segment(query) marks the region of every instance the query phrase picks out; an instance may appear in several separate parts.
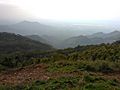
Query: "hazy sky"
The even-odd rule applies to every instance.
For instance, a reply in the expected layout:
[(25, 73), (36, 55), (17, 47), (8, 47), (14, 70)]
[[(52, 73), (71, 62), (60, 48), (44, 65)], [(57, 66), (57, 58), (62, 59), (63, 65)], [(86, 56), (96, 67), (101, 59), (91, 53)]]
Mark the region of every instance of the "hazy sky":
[[(120, 19), (120, 0), (0, 0), (0, 6), (2, 6), (2, 8), (0, 8), (0, 18), (1, 20), (4, 16), (4, 18), (11, 18), (13, 16), (17, 18), (22, 17), (30, 18), (31, 17), (45, 19), (53, 20), (64, 21), (80, 21), (78, 20), (84, 21), (106, 20), (115, 20), (119, 21)], [(3, 14), (1, 14), (2, 11)], [(13, 14), (16, 13), (15, 15)]]

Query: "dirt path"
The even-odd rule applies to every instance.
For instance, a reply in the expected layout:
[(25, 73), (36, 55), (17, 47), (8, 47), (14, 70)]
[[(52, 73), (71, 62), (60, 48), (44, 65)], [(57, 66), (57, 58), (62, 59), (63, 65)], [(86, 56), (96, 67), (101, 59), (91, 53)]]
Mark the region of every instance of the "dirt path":
[[(20, 69), (12, 70), (5, 72), (1, 73), (0, 76), (0, 84), (16, 85), (21, 84), (28, 83), (32, 82), (36, 80), (47, 80), (51, 78), (65, 77), (72, 76), (82, 76), (83, 74), (83, 72), (75, 72), (63, 73), (59, 72), (51, 73), (46, 71), (48, 66), (45, 64), (39, 64), (37, 65), (28, 66)], [(104, 78), (111, 79), (116, 79), (120, 81), (120, 73), (112, 73), (108, 74), (98, 73), (91, 73), (97, 76), (106, 77)]]
[(10, 70), (12, 71), (5, 72), (1, 74), (0, 75), (0, 84), (8, 84), (13, 85), (17, 84), (28, 83), (28, 82), (36, 80), (36, 79), (45, 80), (49, 79), (50, 78), (46, 75), (47, 73), (45, 71), (47, 66), (44, 64), (37, 64), (39, 65), (31, 66), (15, 70)]
[(0, 84), (15, 85), (27, 83), (32, 82), (36, 80), (47, 80), (51, 78), (65, 77), (72, 76), (79, 76), (83, 74), (79, 72), (74, 72), (70, 73), (72, 72), (67, 73), (63, 73), (59, 72), (51, 73), (46, 71), (47, 69), (47, 65), (43, 64), (39, 64), (34, 66), (29, 66), (24, 68), (13, 70), (8, 71), (0, 74)]

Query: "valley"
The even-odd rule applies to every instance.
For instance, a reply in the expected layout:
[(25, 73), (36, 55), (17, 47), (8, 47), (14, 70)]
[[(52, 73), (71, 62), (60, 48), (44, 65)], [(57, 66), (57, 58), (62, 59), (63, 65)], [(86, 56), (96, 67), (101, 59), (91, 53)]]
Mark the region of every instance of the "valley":
[[(45, 48), (45, 51), (36, 49), (32, 49), (32, 51), (23, 51), (21, 46), (20, 50), (15, 51), (11, 52), (5, 52), (1, 53), (0, 58), (0, 89), (3, 90), (32, 90), (61, 90), (67, 89), (78, 90), (78, 89), (83, 90), (114, 90), (112, 89), (119, 90), (120, 88), (120, 76), (119, 78), (120, 72), (120, 60), (119, 62), (120, 56), (120, 40), (109, 44), (105, 44), (91, 45), (78, 46), (74, 48), (58, 49), (53, 49), (49, 48), (47, 51)], [(19, 37), (14, 34), (12, 34), (12, 35), (17, 37)], [(8, 32), (7, 35), (11, 35)], [(25, 38), (25, 37), (20, 36), (20, 37)], [(4, 36), (4, 33), (0, 33), (3, 34)], [(10, 37), (9, 40), (11, 40)]]

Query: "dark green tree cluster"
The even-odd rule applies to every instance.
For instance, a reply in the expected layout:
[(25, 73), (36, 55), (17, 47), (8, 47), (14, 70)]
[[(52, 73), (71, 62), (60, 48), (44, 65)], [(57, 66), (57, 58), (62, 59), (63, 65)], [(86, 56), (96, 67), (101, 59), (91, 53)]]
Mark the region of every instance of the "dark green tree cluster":
[(42, 42), (35, 41), (25, 37), (18, 34), (17, 35), (12, 33), (2, 32), (0, 34), (0, 54), (7, 53), (15, 52), (20, 51), (28, 51), (41, 50), (39, 51), (53, 50), (52, 46), (46, 44), (40, 43)]
[(8, 53), (0, 54), (0, 68), (3, 69), (3, 67), (7, 69), (11, 68), (22, 67), (33, 64), (44, 63), (49, 63), (58, 61), (62, 60), (62, 61), (66, 60), (67, 61), (75, 61), (73, 62), (80, 61), (87, 61), (85, 62), (92, 61), (100, 61), (102, 60), (112, 62), (119, 62), (120, 60), (120, 44), (118, 43), (119, 41), (116, 42), (111, 44), (89, 45), (87, 46), (79, 46), (75, 48), (70, 48), (62, 50), (46, 51), (38, 51), (40, 50), (35, 51), (31, 51), (27, 52), (23, 51), (19, 51), (12, 53)]

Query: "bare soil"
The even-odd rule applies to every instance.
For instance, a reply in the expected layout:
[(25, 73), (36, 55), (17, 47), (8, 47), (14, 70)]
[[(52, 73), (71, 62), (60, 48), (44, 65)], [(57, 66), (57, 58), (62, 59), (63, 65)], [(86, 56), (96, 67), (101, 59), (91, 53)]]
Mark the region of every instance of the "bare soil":
[[(65, 77), (72, 76), (70, 77), (75, 76), (81, 76), (81, 77), (85, 74), (82, 72), (71, 72), (67, 73), (59, 72), (51, 73), (53, 72), (47, 72), (47, 67), (49, 67), (45, 64), (36, 64), (38, 65), (33, 65), (22, 68), (9, 70), (4, 72), (1, 72), (0, 75), (0, 84), (7, 85), (5, 84), (9, 85), (13, 85), (24, 84), (30, 83), (36, 80), (47, 80), (51, 78)], [(106, 73), (108, 74), (102, 73), (91, 73), (94, 75), (103, 77), (109, 79), (116, 79), (120, 81), (120, 72), (115, 72), (113, 73)]]

